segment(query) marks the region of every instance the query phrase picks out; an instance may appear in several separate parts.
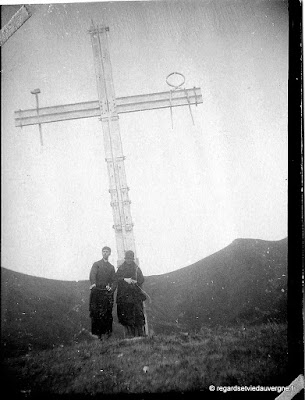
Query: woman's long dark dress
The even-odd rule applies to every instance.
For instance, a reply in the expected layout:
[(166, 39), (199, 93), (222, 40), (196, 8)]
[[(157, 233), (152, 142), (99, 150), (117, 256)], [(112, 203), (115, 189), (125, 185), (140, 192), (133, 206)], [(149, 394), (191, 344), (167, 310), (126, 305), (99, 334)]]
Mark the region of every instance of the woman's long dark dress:
[[(134, 262), (130, 264), (124, 262), (118, 269), (116, 273), (117, 291), (117, 296), (116, 300), (117, 306), (117, 314), (119, 322), (125, 327), (128, 335), (133, 336), (142, 336), (144, 333), (145, 318), (143, 308), (143, 298), (141, 298), (141, 287), (144, 281), (144, 278), (141, 270)], [(124, 281), (124, 278), (130, 278), (137, 280), (137, 284), (130, 284)]]

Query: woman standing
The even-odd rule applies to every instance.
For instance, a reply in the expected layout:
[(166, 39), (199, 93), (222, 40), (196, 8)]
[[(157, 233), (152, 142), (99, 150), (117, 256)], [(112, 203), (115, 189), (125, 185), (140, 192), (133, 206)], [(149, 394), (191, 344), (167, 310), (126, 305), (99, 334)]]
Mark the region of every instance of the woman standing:
[(116, 296), (118, 321), (124, 326), (126, 337), (144, 336), (144, 331), (145, 319), (143, 309), (143, 302), (146, 298), (141, 289), (144, 279), (141, 269), (137, 265), (134, 261), (134, 252), (130, 250), (125, 252), (125, 261), (118, 269), (116, 273), (117, 297)]

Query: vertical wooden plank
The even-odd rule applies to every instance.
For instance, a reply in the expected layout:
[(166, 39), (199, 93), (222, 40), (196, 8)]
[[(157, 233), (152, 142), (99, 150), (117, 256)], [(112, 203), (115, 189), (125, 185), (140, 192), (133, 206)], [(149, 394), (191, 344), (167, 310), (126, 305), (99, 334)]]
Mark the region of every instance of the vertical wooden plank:
[(102, 126), (103, 130), (106, 161), (108, 165), (108, 171), (110, 187), (111, 200), (111, 204), (113, 211), (114, 225), (118, 256), (118, 264), (123, 263), (126, 250), (133, 250), (136, 256), (135, 242), (133, 232), (133, 226), (130, 207), (124, 162), (124, 158), (119, 123), (119, 119), (117, 111), (112, 72), (107, 36), (108, 28), (92, 26), (89, 31), (91, 38), (94, 57), (95, 68), (98, 90)]

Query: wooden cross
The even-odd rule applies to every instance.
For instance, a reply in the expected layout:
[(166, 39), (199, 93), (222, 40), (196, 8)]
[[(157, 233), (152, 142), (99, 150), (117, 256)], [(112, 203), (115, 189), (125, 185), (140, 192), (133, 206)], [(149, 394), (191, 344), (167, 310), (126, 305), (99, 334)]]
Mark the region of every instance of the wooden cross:
[(74, 104), (60, 105), (52, 107), (39, 108), (28, 110), (19, 110), (15, 112), (15, 125), (18, 127), (41, 124), (74, 119), (94, 117), (100, 117), (103, 131), (105, 154), (109, 178), (111, 202), (112, 206), (118, 258), (118, 266), (123, 262), (126, 250), (133, 250), (136, 258), (135, 242), (133, 232), (133, 226), (130, 209), (130, 203), (126, 178), (122, 145), (119, 126), (119, 118), (118, 114), (123, 113), (164, 108), (195, 105), (202, 103), (202, 97), (200, 88), (180, 89), (181, 84), (176, 90), (117, 98), (115, 96), (109, 52), (107, 35), (109, 27), (92, 26), (89, 30), (93, 51), (98, 93), (98, 100)]

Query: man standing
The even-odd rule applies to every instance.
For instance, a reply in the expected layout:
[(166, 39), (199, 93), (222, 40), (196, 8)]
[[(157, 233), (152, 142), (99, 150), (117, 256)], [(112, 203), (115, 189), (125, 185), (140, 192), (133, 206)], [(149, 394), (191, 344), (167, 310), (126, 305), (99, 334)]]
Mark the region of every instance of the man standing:
[(116, 296), (118, 321), (124, 326), (126, 337), (144, 336), (144, 331), (145, 319), (143, 309), (143, 302), (146, 298), (141, 289), (144, 279), (141, 269), (136, 264), (134, 261), (134, 252), (130, 250), (125, 252), (125, 261), (118, 269), (116, 275), (117, 297)]
[(113, 304), (113, 286), (115, 275), (115, 270), (113, 265), (108, 262), (108, 259), (111, 253), (111, 249), (105, 245), (102, 250), (102, 259), (94, 263), (90, 272), (90, 284), (91, 282), (90, 291), (91, 289), (90, 295), (89, 308), (92, 325), (92, 334), (97, 336), (101, 339), (103, 334), (110, 338), (112, 332), (112, 328), (113, 318), (112, 314)]

